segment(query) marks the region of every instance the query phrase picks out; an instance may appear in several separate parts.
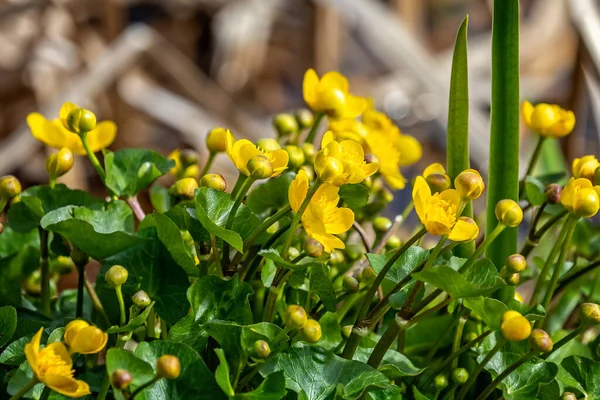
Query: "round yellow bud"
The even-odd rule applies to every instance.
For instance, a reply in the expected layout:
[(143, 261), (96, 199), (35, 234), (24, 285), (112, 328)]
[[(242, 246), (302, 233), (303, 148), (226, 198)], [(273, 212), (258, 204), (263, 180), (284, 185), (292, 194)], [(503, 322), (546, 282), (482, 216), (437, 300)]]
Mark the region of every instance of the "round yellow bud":
[(355, 278), (351, 276), (345, 275), (342, 280), (342, 284), (344, 288), (347, 292), (354, 292), (354, 293), (358, 292), (359, 288), (359, 282)]
[(259, 154), (251, 157), (247, 164), (247, 167), (251, 178), (256, 179), (265, 179), (269, 177), (273, 174), (273, 167), (271, 162), (265, 155)]
[(269, 356), (271, 352), (269, 344), (266, 341), (262, 340), (258, 340), (253, 343), (253, 344), (249, 352), (253, 358), (260, 359), (265, 359)]
[(530, 344), (533, 350), (539, 352), (548, 352), (552, 351), (553, 346), (553, 342), (548, 333), (541, 329), (533, 329), (529, 338)]
[(581, 305), (580, 312), (582, 321), (588, 324), (595, 325), (600, 325), (600, 305), (593, 303), (584, 303)]
[(584, 178), (589, 180), (593, 182), (596, 169), (600, 167), (600, 162), (594, 155), (588, 155), (583, 157), (575, 159), (572, 164), (572, 170), (574, 178)]
[(138, 307), (143, 309), (151, 304), (151, 300), (148, 294), (143, 290), (139, 290), (139, 291), (135, 293), (132, 297), (133, 303)]
[(41, 293), (41, 274), (40, 270), (35, 270), (29, 275), (24, 284), (24, 288), (27, 294), (33, 296), (39, 296)]
[(312, 126), (314, 122), (314, 116), (312, 112), (310, 110), (306, 109), (300, 109), (295, 112), (295, 116), (298, 126), (300, 129), (304, 129), (308, 128)]
[(461, 172), (456, 178), (454, 182), (456, 188), (460, 194), (463, 199), (473, 200), (479, 198), (485, 189), (485, 185), (481, 176), (478, 171), (472, 169), (468, 169)]
[(302, 149), (304, 153), (306, 161), (311, 164), (314, 164), (314, 162), (317, 152), (313, 144), (311, 143), (305, 143), (302, 145)]
[(324, 163), (316, 172), (320, 179), (325, 182), (329, 182), (334, 181), (338, 178), (341, 177), (344, 172), (344, 167), (341, 161), (336, 158), (331, 157), (327, 157)]
[(495, 208), (495, 215), (499, 222), (508, 227), (514, 227), (518, 226), (521, 222), (523, 218), (523, 212), (519, 205), (514, 201), (509, 199), (505, 199), (498, 202)]
[(85, 320), (77, 319), (68, 323), (65, 328), (64, 335), (64, 341), (69, 347), (70, 353), (89, 354), (95, 354), (103, 350), (107, 343), (108, 339), (108, 334), (95, 326), (88, 324)]
[(438, 193), (450, 188), (451, 183), (451, 179), (447, 174), (437, 173), (433, 173), (426, 176), (425, 180), (428, 185), (433, 193)]
[(289, 305), (286, 312), (286, 324), (289, 328), (294, 329), (299, 329), (303, 327), (307, 321), (307, 315), (305, 310), (301, 306), (295, 305)]
[(273, 119), (273, 125), (279, 137), (284, 137), (289, 135), (298, 131), (298, 122), (294, 116), (290, 114), (286, 113), (282, 113), (276, 115)]
[(345, 258), (342, 252), (338, 250), (334, 250), (330, 255), (329, 262), (330, 265), (338, 265), (344, 262)]
[(524, 271), (527, 265), (525, 257), (524, 257), (520, 254), (513, 254), (508, 257), (506, 263), (507, 268), (512, 272), (519, 272)]
[(508, 284), (514, 286), (518, 285), (520, 281), (520, 277), (519, 273), (513, 273), (508, 276), (507, 281)]
[(121, 286), (127, 281), (128, 277), (128, 273), (127, 269), (120, 265), (114, 265), (109, 268), (105, 275), (105, 279), (110, 286), (114, 288)]
[(545, 187), (545, 191), (544, 191), (546, 199), (546, 201), (550, 204), (556, 204), (560, 203), (563, 188), (562, 187), (562, 186), (555, 183), (553, 183)]
[(344, 250), (344, 253), (350, 261), (355, 261), (362, 257), (365, 251), (364, 247), (362, 245), (358, 244), (348, 244)]
[(219, 174), (205, 174), (201, 179), (199, 183), (200, 187), (206, 187), (220, 191), (225, 191), (227, 187), (227, 183), (223, 176)]
[(477, 333), (473, 332), (467, 332), (464, 336), (463, 340), (464, 340), (465, 343), (468, 343), (474, 340), (478, 337)]
[(315, 320), (311, 319), (307, 321), (301, 329), (301, 333), (302, 337), (306, 342), (311, 343), (316, 343), (320, 340), (322, 336), (322, 332), (320, 324)]
[(157, 376), (170, 380), (175, 379), (179, 377), (181, 371), (181, 367), (179, 358), (173, 355), (163, 355), (158, 358), (156, 366)]
[(219, 127), (211, 129), (207, 134), (206, 137), (206, 145), (209, 152), (214, 153), (221, 153), (226, 151), (227, 145), (228, 140), (233, 141), (234, 139), (233, 134), (227, 129)]
[(271, 138), (261, 138), (256, 142), (256, 146), (266, 151), (270, 152), (281, 149), (281, 147), (279, 143), (275, 139)]
[(74, 267), (74, 263), (70, 257), (64, 256), (58, 256), (54, 264), (53, 265), (53, 270), (57, 272), (61, 275), (65, 275), (71, 272), (73, 272), (72, 271)]
[(63, 175), (69, 171), (72, 167), (74, 162), (74, 157), (72, 152), (69, 148), (63, 147), (59, 152), (49, 155), (46, 160), (46, 169), (49, 175), (53, 177), (59, 177)]
[(578, 217), (588, 218), (593, 217), (597, 213), (600, 208), (600, 198), (597, 191), (591, 188), (582, 188), (575, 195), (573, 205), (573, 214)]
[(300, 167), (300, 170), (303, 170), (306, 174), (309, 180), (309, 181), (313, 181), (315, 176), (314, 170), (312, 166), (308, 165), (302, 165), (304, 166)]
[(392, 226), (393, 224), (391, 220), (385, 217), (381, 216), (377, 217), (373, 220), (373, 227), (376, 232), (384, 233), (388, 231)]
[(305, 155), (302, 149), (297, 146), (291, 145), (285, 146), (285, 150), (288, 154), (289, 158), (289, 163), (288, 165), (292, 168), (298, 168), (304, 164), (305, 160)]
[(0, 178), (0, 197), (6, 200), (11, 199), (20, 194), (22, 190), (21, 184), (17, 178), (11, 175), (7, 175)]
[(400, 238), (396, 235), (391, 235), (386, 243), (386, 249), (391, 250), (400, 248), (400, 247), (402, 244), (402, 242)]
[(175, 196), (177, 196), (190, 199), (194, 197), (195, 191), (198, 187), (197, 181), (193, 178), (182, 178), (173, 185), (170, 190)]
[(519, 313), (515, 311), (508, 311), (503, 314), (502, 318), (501, 331), (503, 335), (507, 340), (512, 341), (521, 341), (527, 339), (530, 335), (532, 330), (530, 322), (524, 317)]
[(125, 390), (131, 383), (133, 379), (132, 375), (128, 370), (122, 369), (116, 369), (111, 376), (111, 383), (113, 387), (119, 390)]
[(71, 111), (68, 115), (66, 121), (67, 125), (66, 128), (72, 132), (80, 135), (92, 131), (96, 126), (96, 117), (94, 113), (86, 109), (82, 108), (78, 108)]
[(323, 246), (320, 242), (315, 239), (311, 238), (307, 238), (304, 243), (304, 250), (308, 256), (316, 258), (321, 256), (322, 255), (324, 251), (324, 247)]
[(300, 251), (296, 248), (294, 247), (290, 247), (288, 251), (288, 255), (290, 259), (294, 259), (298, 257), (300, 255)]

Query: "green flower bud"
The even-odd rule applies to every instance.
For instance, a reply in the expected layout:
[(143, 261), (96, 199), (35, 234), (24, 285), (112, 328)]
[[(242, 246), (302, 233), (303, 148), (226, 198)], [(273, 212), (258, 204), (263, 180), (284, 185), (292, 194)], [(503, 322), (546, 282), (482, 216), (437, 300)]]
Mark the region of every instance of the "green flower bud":
[(273, 125), (279, 137), (284, 137), (289, 135), (298, 131), (298, 123), (294, 116), (290, 114), (286, 113), (276, 114), (273, 120)]
[(301, 306), (295, 305), (289, 305), (286, 312), (286, 324), (289, 328), (294, 329), (299, 329), (303, 327), (307, 321), (307, 315), (305, 310)]
[(7, 175), (0, 178), (0, 197), (6, 200), (11, 199), (20, 194), (22, 190), (21, 184), (17, 178), (11, 175)]
[(320, 257), (323, 253), (324, 252), (324, 248), (322, 244), (315, 239), (311, 238), (307, 238), (304, 242), (304, 250), (308, 256), (316, 258)]
[(260, 359), (265, 359), (269, 356), (271, 351), (269, 345), (266, 341), (262, 340), (258, 340), (253, 343), (253, 344), (249, 352), (253, 358)]
[(298, 168), (304, 164), (305, 160), (305, 155), (301, 148), (297, 146), (292, 145), (285, 146), (285, 150), (288, 154), (289, 158), (289, 166), (292, 168)]
[(118, 265), (114, 265), (110, 267), (106, 273), (105, 278), (106, 282), (112, 287), (115, 288), (123, 285), (127, 281), (128, 277), (128, 273), (127, 269), (122, 266)]
[(379, 200), (385, 204), (389, 203), (393, 201), (394, 197), (393, 193), (387, 189), (384, 188), (379, 191), (379, 197), (378, 195)]
[(332, 282), (339, 273), (339, 269), (338, 268), (334, 266), (330, 266), (328, 273), (328, 277)]
[(553, 342), (548, 333), (541, 329), (533, 329), (529, 338), (530, 344), (533, 350), (540, 352), (548, 352), (552, 351), (553, 346)]
[(507, 282), (509, 285), (516, 286), (518, 285), (520, 280), (520, 276), (519, 273), (512, 273), (514, 274), (510, 274), (507, 278)]
[(361, 273), (360, 277), (361, 282), (368, 284), (375, 280), (377, 276), (377, 274), (373, 268), (369, 266), (369, 267), (364, 268)]
[(72, 259), (76, 266), (86, 266), (89, 261), (89, 256), (80, 250), (76, 248), (73, 248), (70, 252), (70, 258)]
[(74, 157), (72, 152), (69, 148), (63, 147), (59, 152), (49, 155), (46, 160), (46, 169), (48, 173), (52, 177), (59, 177), (63, 175), (69, 171), (72, 167), (74, 162)]
[(173, 355), (163, 355), (158, 358), (156, 366), (156, 373), (158, 377), (164, 378), (168, 380), (172, 380), (178, 378), (181, 371), (181, 367), (179, 358)]
[(592, 325), (596, 325), (600, 324), (600, 305), (593, 303), (584, 303), (581, 305), (580, 312), (582, 321)]
[(449, 383), (448, 379), (445, 375), (441, 374), (436, 376), (435, 375), (434, 382), (436, 390), (440, 391), (445, 389), (448, 385)]
[(398, 249), (401, 247), (402, 243), (401, 239), (396, 235), (391, 235), (385, 245), (387, 250), (391, 250)]
[(460, 385), (466, 383), (469, 377), (469, 375), (468, 371), (464, 368), (456, 368), (452, 373), (452, 378), (454, 382), (458, 385)]
[(309, 343), (316, 343), (320, 340), (322, 336), (322, 332), (321, 327), (318, 321), (311, 319), (307, 321), (301, 329), (301, 333), (303, 340)]
[(329, 260), (329, 264), (332, 265), (337, 265), (341, 264), (345, 261), (344, 256), (342, 252), (338, 250), (334, 250), (331, 254)]
[(73, 270), (74, 266), (74, 263), (70, 257), (62, 256), (58, 256), (53, 265), (53, 270), (61, 275), (65, 275), (69, 273)]
[(82, 108), (78, 108), (71, 111), (68, 115), (66, 121), (67, 125), (66, 128), (72, 132), (80, 135), (92, 131), (96, 126), (96, 117), (94, 113), (86, 109)]
[(128, 370), (122, 369), (117, 369), (112, 373), (111, 378), (111, 383), (113, 387), (119, 390), (125, 390), (131, 383), (133, 379), (132, 375)]
[(184, 169), (185, 168), (192, 166), (197, 165), (199, 160), (199, 155), (195, 150), (189, 149), (185, 149), (180, 151), (180, 161)]
[(450, 177), (446, 174), (436, 173), (428, 175), (425, 179), (426, 183), (428, 184), (430, 188), (433, 193), (438, 193), (450, 188), (451, 182)]
[(359, 259), (363, 256), (364, 251), (364, 247), (362, 245), (356, 244), (348, 244), (344, 250), (344, 252), (347, 257), (350, 261), (355, 261)]
[(525, 269), (527, 265), (525, 257), (524, 257), (520, 254), (513, 254), (508, 257), (506, 262), (506, 266), (508, 270), (515, 273), (520, 272), (521, 272)]
[(41, 293), (41, 274), (40, 270), (36, 270), (30, 274), (27, 278), (24, 284), (24, 288), (27, 294), (34, 296), (39, 296)]
[[(467, 343), (468, 343), (476, 339), (479, 336), (474, 332), (467, 332), (464, 337), (464, 342)], [(478, 344), (474, 345), (477, 346), (477, 345)]]
[(306, 109), (300, 109), (295, 112), (295, 116), (297, 123), (297, 124), (300, 129), (304, 129), (308, 128), (312, 126), (314, 122), (314, 116), (312, 112), (310, 110)]
[(561, 200), (562, 188), (563, 190), (562, 186), (555, 183), (552, 183), (545, 187), (545, 193), (546, 201), (550, 204), (559, 204)]
[(499, 222), (508, 227), (514, 227), (518, 226), (521, 222), (523, 218), (523, 212), (519, 205), (514, 201), (509, 199), (505, 199), (498, 202), (495, 208), (495, 214)]
[(296, 248), (294, 247), (290, 247), (288, 251), (288, 255), (291, 259), (295, 259), (296, 258), (300, 255), (300, 251)]
[(200, 187), (208, 187), (220, 191), (225, 191), (227, 187), (227, 183), (223, 176), (219, 174), (205, 174), (201, 179), (199, 183)]
[(272, 151), (281, 149), (281, 147), (279, 143), (275, 139), (271, 138), (260, 138), (256, 143), (257, 147), (258, 147), (266, 151), (272, 152)]
[(273, 173), (273, 167), (271, 162), (265, 155), (260, 154), (252, 157), (248, 162), (247, 167), (251, 177), (254, 179), (265, 179), (270, 177)]
[(305, 143), (302, 145), (302, 149), (304, 153), (306, 161), (307, 162), (312, 165), (314, 162), (317, 151), (312, 143)]
[(388, 231), (392, 226), (393, 224), (391, 220), (385, 217), (381, 216), (377, 217), (373, 220), (373, 227), (376, 232), (384, 233)]
[(151, 300), (148, 294), (143, 290), (139, 290), (139, 291), (135, 293), (132, 297), (133, 302), (137, 307), (141, 308), (145, 308), (151, 304)]
[(197, 181), (193, 178), (183, 178), (177, 181), (176, 181), (174, 185), (170, 188), (170, 192), (174, 195), (180, 197), (190, 199), (194, 197), (195, 191), (198, 186)]
[(351, 333), (352, 333), (353, 325), (346, 325), (342, 327), (342, 335), (346, 338), (350, 337)]
[(570, 392), (564, 392), (562, 396), (562, 400), (577, 400), (577, 396), (574, 393)]
[(354, 292), (354, 293), (358, 292), (359, 288), (359, 282), (355, 278), (351, 276), (345, 275), (342, 280), (342, 284), (344, 288), (347, 292)]

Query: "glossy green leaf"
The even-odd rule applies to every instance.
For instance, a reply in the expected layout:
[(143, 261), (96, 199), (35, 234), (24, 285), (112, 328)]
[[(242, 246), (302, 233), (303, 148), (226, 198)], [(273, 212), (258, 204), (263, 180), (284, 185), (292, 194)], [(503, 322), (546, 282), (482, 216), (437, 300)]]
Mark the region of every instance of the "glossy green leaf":
[[(21, 364), (26, 359), (24, 349), (26, 344), (30, 342), (34, 335), (34, 333), (31, 333), (16, 340), (9, 344), (0, 354), (0, 364), (3, 364), (16, 366)], [(44, 331), (41, 339), (41, 343), (45, 343), (48, 337), (48, 336)]]
[(60, 327), (55, 329), (54, 329), (49, 336), (47, 342), (47, 344), (53, 343), (57, 343), (63, 341), (64, 333), (65, 329), (64, 327)]
[(265, 259), (265, 261), (261, 270), (261, 279), (263, 286), (267, 288), (270, 287), (274, 279), (275, 275), (277, 271), (277, 267), (273, 261), (269, 259)]
[(585, 389), (587, 397), (591, 399), (600, 398), (600, 363), (584, 357), (576, 356), (573, 356), (566, 358), (561, 362), (561, 366), (573, 377), (575, 381), (580, 383)]
[(319, 342), (318, 341), (319, 346), (324, 348), (327, 350), (333, 350), (341, 343), (342, 339), (341, 331), (341, 327), (339, 322), (337, 313), (331, 312), (326, 312), (319, 320), (322, 332), (322, 336)]
[[(397, 351), (391, 349), (386, 352), (378, 370), (387, 376), (391, 380), (396, 380), (402, 377), (411, 376), (416, 376), (425, 370), (425, 369), (416, 367), (409, 358)], [(366, 363), (374, 348), (368, 347), (359, 347), (355, 353), (354, 360)]]
[(196, 218), (195, 207), (194, 203), (191, 201), (186, 201), (178, 204), (165, 213), (166, 216), (173, 221), (180, 230), (189, 232), (195, 242), (208, 242), (210, 239), (209, 233)]
[(543, 204), (546, 200), (545, 191), (545, 187), (542, 182), (531, 176), (527, 176), (525, 180), (525, 190), (529, 203), (535, 206), (539, 206)]
[(144, 325), (144, 324), (147, 319), (150, 312), (154, 306), (155, 302), (153, 302), (145, 308), (140, 314), (133, 318), (128, 321), (128, 323), (123, 326), (119, 327), (120, 326), (113, 326), (105, 331), (109, 334), (128, 332), (133, 331), (139, 327)]
[[(19, 368), (14, 371), (14, 374), (8, 382), (7, 392), (10, 396), (15, 394), (30, 382), (33, 377), (33, 372), (27, 361), (20, 364)], [(40, 383), (41, 384), (36, 384), (33, 388), (24, 395), (23, 398), (40, 399), (42, 395), (44, 389), (44, 385)]]
[(266, 249), (262, 250), (257, 254), (274, 262), (276, 265), (292, 270), (304, 270), (308, 265), (302, 262), (302, 261), (296, 264), (290, 262), (284, 259), (279, 253), (277, 249), (272, 248), (270, 249)]
[(463, 305), (471, 310), (478, 315), (489, 328), (495, 330), (500, 329), (502, 315), (510, 309), (505, 304), (498, 300), (481, 296), (468, 298), (463, 300)]
[(37, 229), (24, 233), (14, 230), (9, 226), (5, 226), (0, 241), (0, 259), (8, 257), (20, 251), (25, 246), (30, 245), (34, 247), (39, 247), (39, 237)]
[(450, 344), (452, 337), (447, 328), (452, 324), (452, 316), (448, 315), (440, 315), (425, 319), (412, 326), (406, 331), (405, 344), (405, 349), (404, 354), (408, 356), (421, 352), (430, 350), (433, 345), (439, 343), (442, 347)]
[(334, 287), (330, 279), (329, 279), (326, 267), (322, 264), (313, 264), (310, 268), (310, 290), (317, 295), (322, 302), (326, 310), (333, 312), (336, 312), (336, 296)]
[(369, 198), (369, 189), (365, 185), (361, 184), (347, 184), (340, 187), (339, 194), (340, 198), (346, 206), (353, 210), (358, 210), (365, 206), (368, 202)]
[(234, 396), (235, 392), (231, 384), (229, 373), (229, 367), (223, 350), (219, 348), (214, 350), (219, 360), (219, 364), (215, 371), (215, 375), (216, 381), (219, 386), (228, 397)]
[(175, 342), (184, 343), (200, 353), (204, 351), (208, 340), (208, 335), (203, 324), (199, 324), (194, 321), (194, 316), (190, 314), (186, 316), (173, 325), (169, 331), (169, 339)]
[(137, 357), (133, 352), (122, 349), (112, 348), (107, 351), (106, 358), (106, 367), (107, 373), (110, 377), (116, 370), (121, 369), (129, 371), (133, 378), (129, 388), (132, 391), (152, 379), (154, 375), (154, 371), (152, 366), (143, 360)]
[(0, 304), (11, 304), (19, 307), (22, 303), (21, 284), (25, 278), (39, 267), (39, 247), (34, 247), (27, 245), (21, 248), (19, 252), (8, 257), (0, 259)]
[(274, 179), (270, 179), (254, 188), (247, 197), (246, 202), (246, 206), (250, 208), (253, 212), (259, 215), (267, 214), (284, 206), (288, 205), (288, 189), (296, 174), (293, 172), (286, 172)]
[(159, 184), (154, 184), (149, 190), (149, 198), (153, 208), (160, 213), (164, 213), (170, 210), (173, 205), (173, 201), (169, 193), (169, 190)]
[(170, 160), (156, 152), (145, 149), (139, 149), (130, 148), (107, 153), (104, 158), (106, 174), (105, 185), (114, 193), (119, 196), (132, 197), (148, 186), (158, 178), (168, 172), (175, 164), (173, 160)]
[(251, 392), (238, 394), (233, 398), (236, 400), (278, 400), (283, 398), (286, 394), (286, 386), (284, 373), (282, 371), (278, 371), (267, 376), (256, 389)]
[[(396, 284), (404, 278), (413, 270), (426, 260), (429, 253), (428, 251), (418, 246), (412, 246), (405, 251), (392, 266), (386, 275), (386, 279)], [(367, 254), (367, 257), (372, 268), (378, 273), (382, 270), (386, 262), (393, 256), (394, 252), (390, 252), (382, 255), (371, 253)]]
[(213, 320), (217, 320), (234, 321), (241, 324), (247, 324), (252, 323), (252, 314), (248, 300), (253, 291), (250, 285), (240, 280), (237, 275), (228, 280), (225, 280), (213, 275), (208, 275), (201, 278), (188, 288), (187, 297), (192, 308), (191, 312), (196, 322), (203, 323)]
[(10, 306), (0, 307), (0, 349), (12, 338), (17, 326), (17, 313), (15, 308)]

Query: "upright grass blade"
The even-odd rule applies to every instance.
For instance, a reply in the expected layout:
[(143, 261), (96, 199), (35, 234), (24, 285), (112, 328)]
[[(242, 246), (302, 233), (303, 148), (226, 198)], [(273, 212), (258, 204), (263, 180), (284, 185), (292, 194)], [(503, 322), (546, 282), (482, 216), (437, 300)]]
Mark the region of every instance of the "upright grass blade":
[[(458, 31), (455, 43), (451, 74), (448, 116), (447, 139), (447, 168), (448, 174), (453, 181), (461, 171), (470, 168), (468, 130), (469, 105), (468, 80), (467, 39), (468, 14), (463, 21)], [(474, 242), (462, 244), (456, 248), (455, 253), (461, 257), (468, 257), (474, 250)], [(464, 216), (472, 217), (472, 209), (470, 203), (463, 212)]]
[[(509, 199), (518, 200), (519, 179), (518, 175), (519, 155), (519, 0), (495, 0), (494, 5), (492, 32), (492, 78), (491, 113), (490, 156), (489, 164), (486, 233), (488, 234), (496, 227), (495, 206), (500, 199)], [(487, 249), (486, 256), (490, 258), (499, 269), (503, 266), (507, 257), (517, 251), (517, 228), (507, 228)], [(499, 297), (507, 297), (507, 293), (499, 293)]]

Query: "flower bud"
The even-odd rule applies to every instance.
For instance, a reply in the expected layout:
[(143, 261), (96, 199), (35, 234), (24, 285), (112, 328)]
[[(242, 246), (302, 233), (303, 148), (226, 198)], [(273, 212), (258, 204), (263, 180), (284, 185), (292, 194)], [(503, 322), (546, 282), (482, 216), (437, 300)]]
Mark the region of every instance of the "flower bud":
[(303, 327), (307, 321), (307, 315), (305, 310), (301, 306), (295, 305), (289, 305), (286, 312), (286, 324), (289, 328), (294, 329), (299, 329)]
[(304, 250), (308, 256), (316, 258), (321, 256), (322, 255), (324, 251), (324, 247), (323, 246), (320, 242), (315, 239), (311, 238), (307, 238), (304, 243)]
[(562, 396), (562, 400), (577, 400), (577, 396), (574, 393), (570, 392), (564, 392)]
[(273, 173), (273, 167), (271, 161), (265, 156), (260, 154), (252, 157), (248, 162), (247, 167), (251, 177), (254, 179), (264, 179), (270, 177)]
[(464, 335), (464, 342), (467, 343), (468, 343), (474, 340), (478, 337), (477, 333), (473, 332), (469, 332)]
[(74, 266), (74, 262), (73, 261), (70, 257), (62, 256), (58, 256), (54, 264), (53, 265), (53, 270), (60, 274), (61, 275), (65, 275), (69, 273), (73, 270)]
[(369, 267), (364, 268), (361, 273), (360, 277), (361, 282), (368, 284), (375, 280), (377, 276), (377, 274), (373, 268), (369, 266)]
[(197, 165), (199, 160), (199, 156), (197, 152), (195, 150), (189, 149), (185, 149), (180, 151), (180, 156), (179, 154), (181, 165), (182, 163), (183, 168), (187, 168), (191, 166)]
[(520, 254), (513, 254), (508, 257), (506, 262), (506, 266), (510, 272), (520, 272), (526, 269), (527, 264), (526, 261), (525, 257), (524, 257)]
[(122, 369), (116, 369), (111, 376), (111, 383), (113, 387), (119, 390), (125, 390), (131, 383), (133, 379), (132, 375), (128, 370)]
[(89, 256), (80, 250), (76, 248), (73, 248), (70, 252), (70, 257), (73, 261), (76, 266), (86, 266), (89, 261)]
[(108, 334), (95, 326), (89, 324), (85, 321), (81, 319), (77, 319), (68, 323), (65, 328), (64, 335), (64, 341), (69, 347), (69, 351), (72, 353), (87, 354), (95, 354), (103, 350), (107, 343), (108, 339)]
[(332, 281), (336, 278), (339, 273), (339, 269), (338, 268), (334, 266), (330, 266), (328, 273), (328, 278)]
[(198, 188), (198, 182), (193, 178), (183, 178), (177, 181), (176, 181), (174, 185), (170, 188), (171, 193), (179, 197), (190, 199), (194, 197), (195, 190)]
[(314, 170), (312, 166), (306, 165), (302, 165), (304, 166), (300, 167), (300, 170), (303, 170), (306, 174), (309, 180), (309, 181), (313, 181), (315, 176)]
[(305, 159), (308, 163), (313, 164), (314, 162), (317, 151), (312, 143), (305, 143), (302, 145), (302, 149), (304, 153), (305, 157)]
[(170, 380), (175, 379), (179, 377), (181, 371), (181, 367), (179, 358), (173, 355), (163, 355), (158, 358), (156, 366), (157, 376)]
[(27, 294), (33, 296), (39, 296), (41, 293), (41, 274), (40, 270), (35, 270), (29, 275), (24, 284), (24, 288)]
[(199, 186), (203, 187), (207, 187), (219, 191), (225, 191), (227, 187), (227, 183), (223, 176), (219, 174), (206, 174), (200, 179)]
[(284, 148), (288, 154), (289, 160), (289, 166), (293, 168), (298, 168), (304, 164), (305, 160), (305, 155), (303, 151), (300, 147), (293, 145), (289, 145)]
[(495, 208), (495, 213), (496, 217), (500, 223), (508, 227), (514, 227), (518, 226), (521, 222), (523, 218), (523, 212), (519, 205), (514, 201), (509, 199), (505, 199), (498, 202)]
[(517, 291), (515, 291), (513, 298), (517, 301), (521, 303), (525, 302), (524, 301), (522, 295)]
[(86, 109), (82, 108), (76, 108), (69, 113), (66, 119), (67, 129), (72, 132), (80, 135), (92, 131), (96, 126), (96, 117), (94, 113)]
[(275, 139), (271, 138), (261, 138), (256, 142), (256, 146), (266, 151), (270, 152), (281, 149), (281, 147), (279, 143)]
[(582, 321), (588, 324), (593, 325), (600, 325), (600, 305), (593, 303), (584, 303), (581, 305), (580, 312)]
[(321, 327), (318, 321), (311, 319), (307, 321), (301, 329), (301, 333), (303, 340), (309, 343), (316, 343), (320, 340), (322, 336), (322, 332)]
[(550, 204), (556, 204), (560, 203), (562, 191), (562, 186), (558, 184), (554, 183), (553, 183), (546, 186), (544, 191), (546, 199), (546, 201)]
[(118, 265), (114, 265), (110, 267), (106, 273), (105, 278), (106, 282), (112, 287), (115, 288), (123, 285), (127, 281), (128, 277), (128, 273), (127, 269), (122, 266)]
[(452, 371), (452, 378), (454, 382), (458, 385), (460, 385), (466, 383), (469, 377), (469, 375), (468, 371), (464, 368), (457, 368)]
[(501, 331), (503, 335), (507, 340), (512, 341), (521, 341), (526, 339), (530, 336), (531, 332), (531, 325), (529, 321), (519, 313), (515, 311), (508, 311), (503, 314), (502, 318)]
[(533, 350), (539, 352), (548, 352), (552, 351), (553, 346), (553, 342), (548, 333), (541, 329), (533, 329), (529, 338), (530, 344)]
[(347, 338), (351, 335), (353, 327), (353, 325), (346, 325), (342, 327), (342, 335), (346, 338)]
[(286, 113), (276, 114), (273, 120), (273, 125), (279, 137), (284, 137), (289, 135), (298, 131), (298, 123), (296, 119), (293, 115)]
[(260, 359), (265, 359), (269, 356), (271, 351), (269, 345), (266, 341), (262, 340), (258, 340), (253, 343), (253, 344), (249, 352), (253, 358)]
[(139, 291), (135, 293), (132, 297), (133, 303), (138, 307), (143, 309), (151, 304), (151, 300), (148, 294), (143, 290), (139, 290)]
[(387, 250), (392, 250), (400, 248), (402, 244), (402, 242), (400, 238), (396, 235), (391, 235), (385, 245)]
[(342, 280), (342, 284), (344, 288), (347, 292), (354, 292), (354, 293), (358, 292), (359, 288), (359, 282), (355, 278), (351, 276), (345, 275)]
[(507, 281), (508, 284), (514, 286), (518, 285), (520, 281), (520, 277), (519, 273), (513, 273), (508, 276)]
[(345, 260), (344, 256), (342, 252), (338, 250), (334, 250), (331, 254), (329, 260), (329, 264), (332, 265), (338, 265), (344, 262)]
[(21, 184), (17, 178), (11, 175), (7, 175), (0, 178), (0, 197), (6, 200), (11, 199), (20, 194), (22, 190)]
[(451, 182), (451, 178), (446, 174), (438, 173), (434, 173), (425, 177), (425, 180), (428, 185), (433, 193), (438, 193), (450, 188)]
[(59, 152), (49, 155), (46, 160), (46, 169), (48, 173), (52, 177), (59, 177), (63, 175), (69, 171), (72, 167), (74, 162), (74, 157), (72, 152), (69, 148), (63, 147)]
[(448, 379), (445, 375), (441, 374), (434, 377), (434, 383), (436, 390), (440, 391), (446, 388), (449, 384)]
[(573, 209), (573, 214), (578, 217), (589, 218), (593, 216), (597, 213), (600, 208), (600, 199), (599, 195), (597, 191), (591, 188), (582, 188), (575, 196), (576, 201), (574, 202)]
[(328, 182), (335, 181), (336, 179), (341, 177), (344, 172), (344, 167), (341, 161), (336, 158), (332, 157), (326, 157), (324, 164), (321, 169), (317, 169), (317, 173), (323, 182)]
[(297, 124), (300, 129), (304, 129), (308, 128), (312, 126), (314, 122), (314, 116), (312, 112), (310, 110), (306, 109), (300, 109), (295, 112), (295, 116), (297, 123)]
[(227, 129), (219, 127), (211, 129), (207, 134), (206, 139), (206, 145), (210, 153), (221, 153), (226, 151), (227, 145), (227, 141), (229, 140), (233, 141), (234, 138), (232, 133)]
[(478, 171), (472, 169), (468, 169), (461, 172), (456, 178), (454, 182), (456, 188), (460, 194), (463, 199), (473, 200), (479, 198), (484, 191), (485, 185), (481, 176)]
[(293, 247), (290, 247), (288, 251), (288, 254), (289, 258), (293, 259), (297, 258), (300, 254), (300, 252), (297, 248)]
[(368, 164), (374, 164), (378, 166), (378, 169), (380, 165), (380, 161), (376, 154), (365, 154), (364, 159), (365, 163)]
[(355, 261), (359, 259), (363, 256), (364, 252), (364, 248), (362, 245), (358, 244), (348, 244), (344, 250), (345, 255), (346, 255), (350, 262), (351, 261)]
[(377, 217), (373, 220), (373, 227), (376, 232), (384, 233), (388, 231), (392, 226), (393, 224), (391, 220), (385, 217), (381, 216)]

